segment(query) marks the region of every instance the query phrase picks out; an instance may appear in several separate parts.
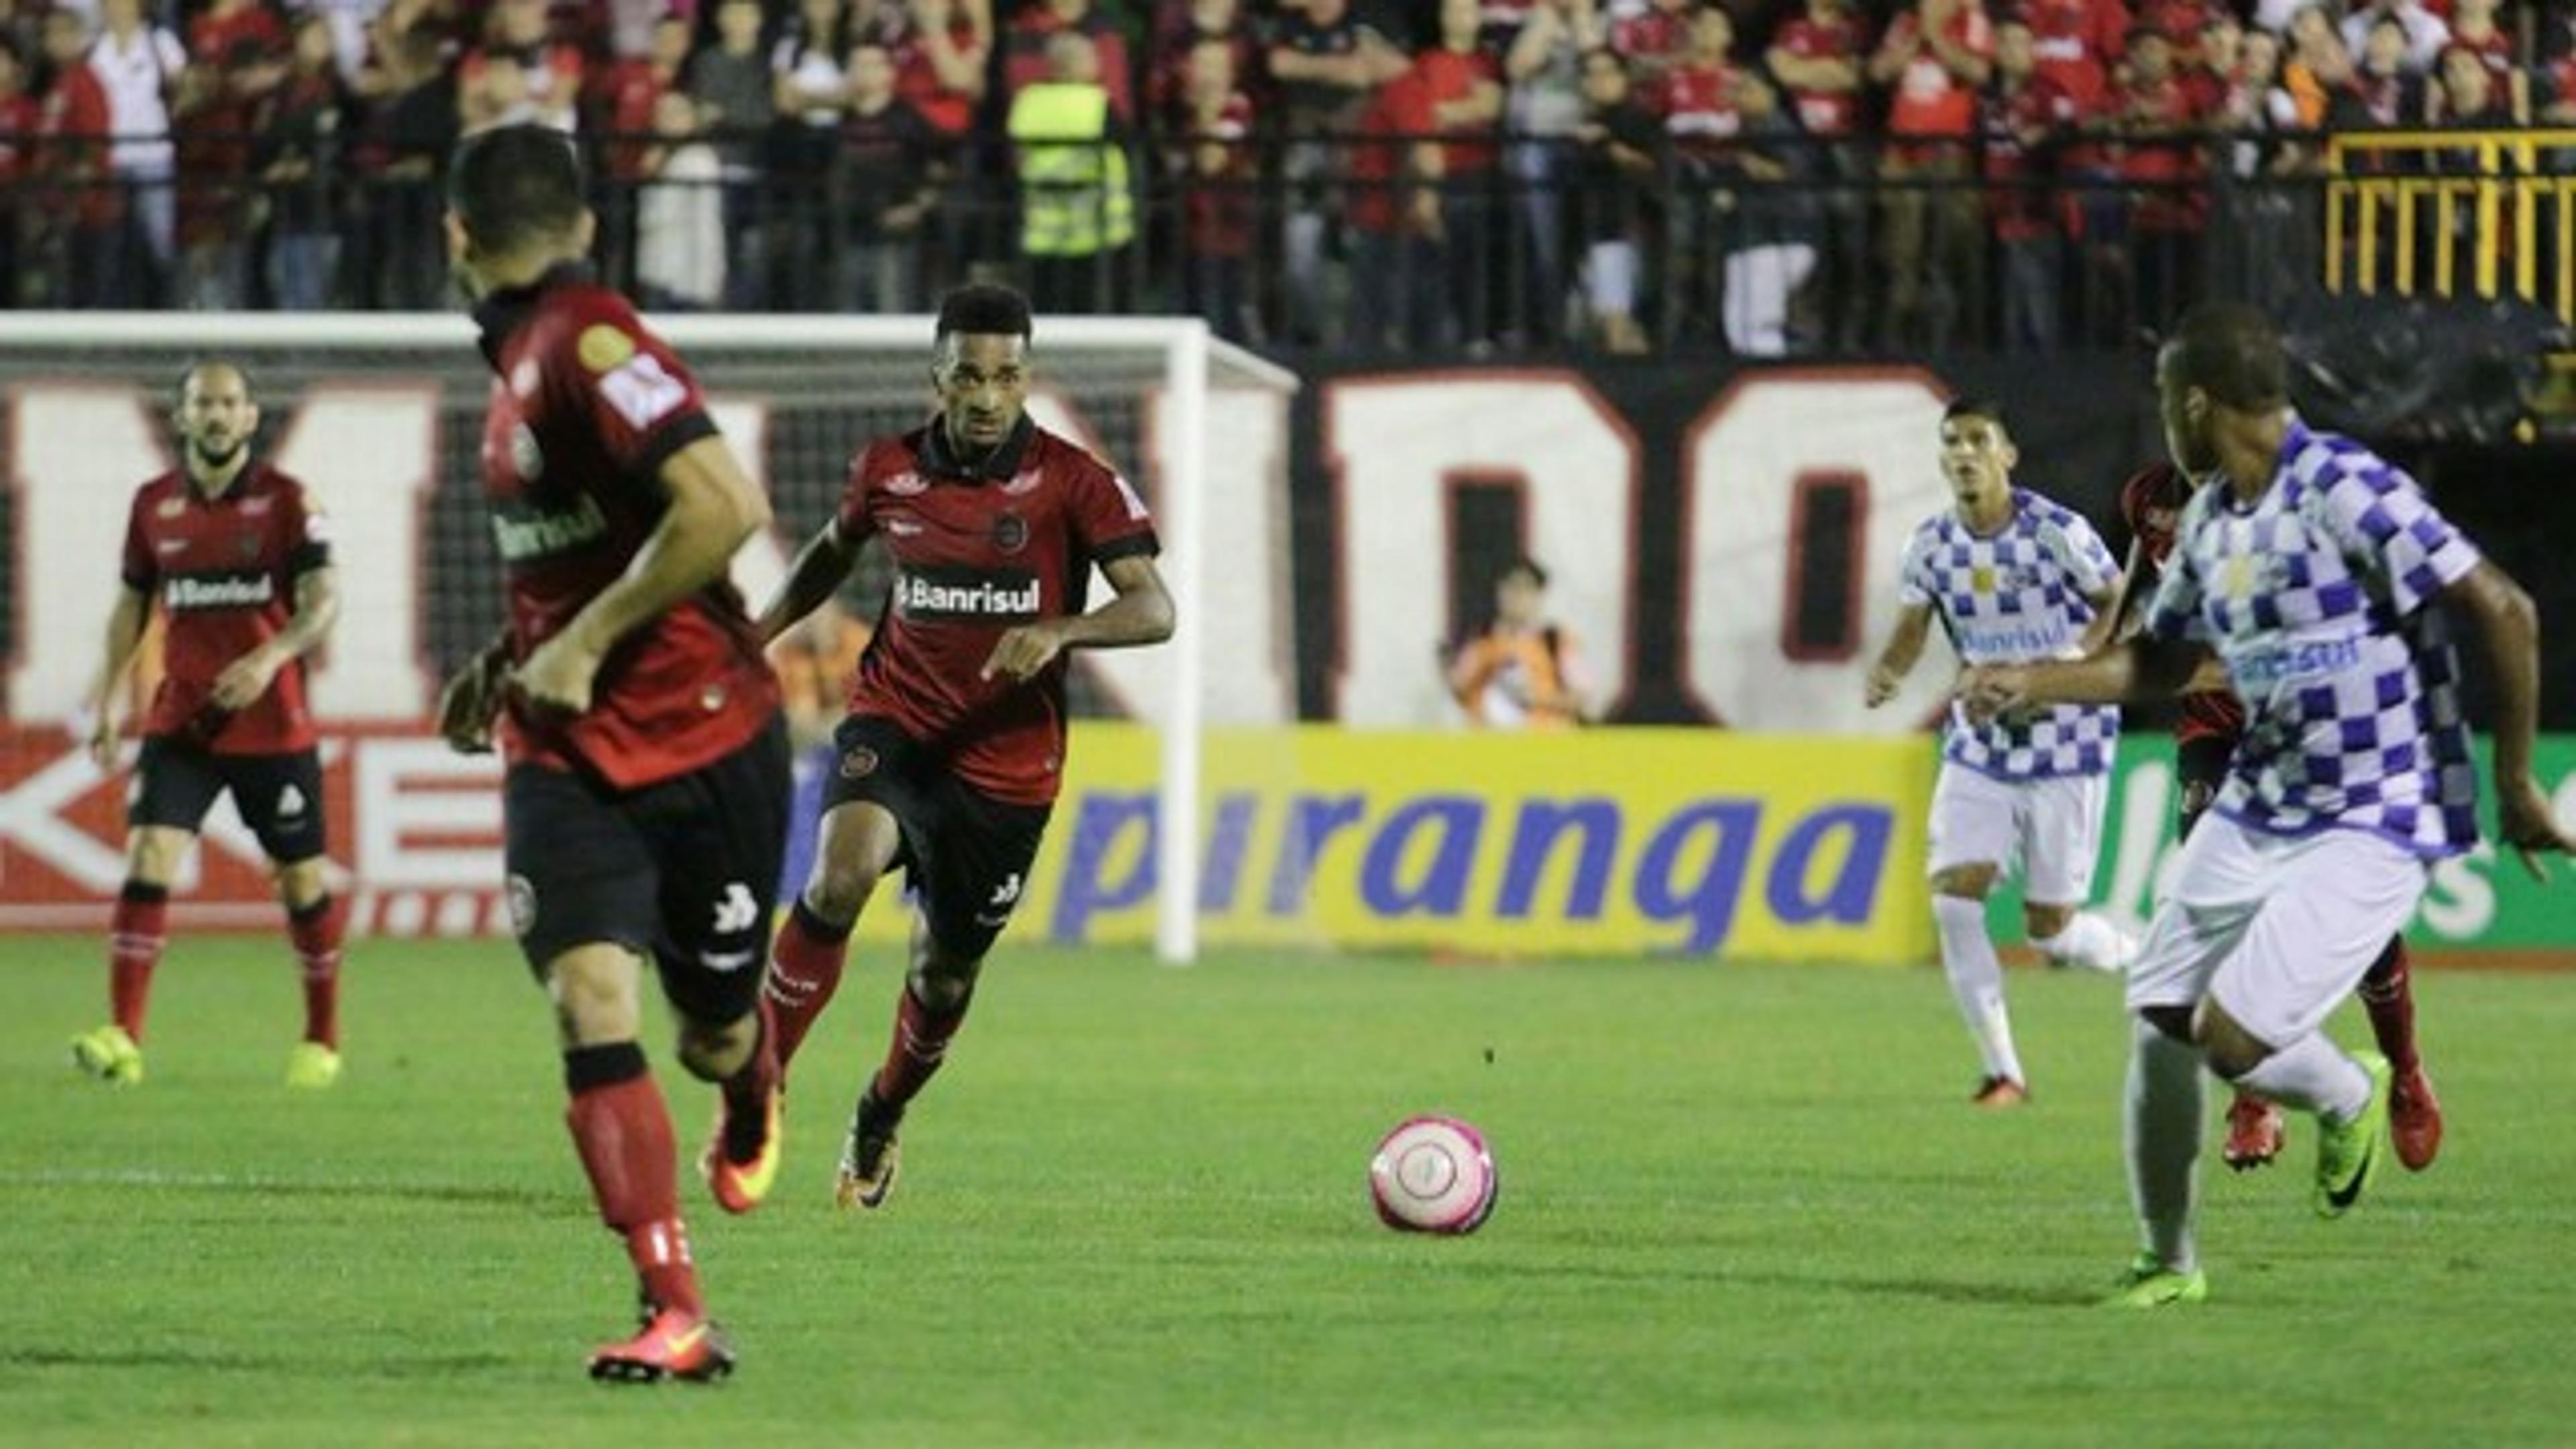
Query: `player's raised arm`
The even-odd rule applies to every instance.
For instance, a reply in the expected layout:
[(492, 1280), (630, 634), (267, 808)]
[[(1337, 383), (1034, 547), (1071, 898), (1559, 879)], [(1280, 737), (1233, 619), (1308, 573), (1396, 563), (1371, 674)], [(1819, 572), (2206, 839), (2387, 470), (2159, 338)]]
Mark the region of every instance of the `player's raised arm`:
[(2493, 676), (2495, 702), (2493, 780), (2498, 797), (2500, 833), (2536, 880), (2547, 878), (2538, 853), (2576, 851), (2576, 844), (2556, 824), (2548, 796), (2533, 774), (2531, 758), (2537, 720), (2539, 619), (2529, 593), (2493, 562), (2484, 559), (2442, 589), (2440, 598), (2475, 620)]
[(710, 434), (686, 444), (663, 462), (657, 476), (667, 494), (667, 508), (622, 575), (592, 599), (562, 632), (543, 643), (515, 672), (518, 689), (530, 700), (575, 713), (588, 709), (593, 675), (609, 649), (630, 632), (724, 576), (734, 553), (771, 518), (767, 500), (744, 472), (720, 437)]

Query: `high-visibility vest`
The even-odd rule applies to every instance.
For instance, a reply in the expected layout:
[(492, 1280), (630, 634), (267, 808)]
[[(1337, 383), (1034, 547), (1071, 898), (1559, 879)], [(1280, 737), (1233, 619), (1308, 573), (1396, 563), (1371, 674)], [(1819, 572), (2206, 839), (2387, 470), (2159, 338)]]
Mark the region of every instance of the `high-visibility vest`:
[(1028, 86), (1013, 100), (1007, 131), (1018, 147), (1018, 170), (1022, 186), (1022, 251), (1030, 256), (1086, 256), (1127, 244), (1135, 236), (1134, 207), (1128, 160), (1122, 148), (1108, 140), (1109, 98), (1098, 85), (1045, 82)]

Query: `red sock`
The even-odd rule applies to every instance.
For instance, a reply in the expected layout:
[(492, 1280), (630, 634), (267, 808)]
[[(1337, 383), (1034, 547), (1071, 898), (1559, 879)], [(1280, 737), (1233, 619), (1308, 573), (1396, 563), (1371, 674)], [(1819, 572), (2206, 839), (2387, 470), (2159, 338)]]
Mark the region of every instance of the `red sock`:
[(572, 1096), (565, 1118), (592, 1186), (601, 1221), (623, 1237), (647, 1299), (656, 1307), (704, 1312), (677, 1203), (676, 1152), (668, 1109), (637, 1045), (629, 1042), (574, 1049), (565, 1054), (567, 1084)]
[(110, 949), (112, 1015), (116, 1024), (138, 1043), (142, 1040), (151, 979), (166, 943), (168, 888), (130, 881), (125, 884), (112, 914)]
[[(766, 1104), (782, 1073), (776, 1048), (777, 1041), (774, 1008), (765, 991), (757, 1003), (760, 1037), (744, 1065), (720, 1083), (728, 1128), (748, 1132), (765, 1126)], [(740, 1152), (729, 1140), (727, 1152)], [(748, 1161), (747, 1156), (735, 1155), (735, 1162)]]
[(2420, 1067), (2416, 1040), (2409, 957), (2402, 937), (2393, 937), (2365, 975), (2358, 993), (2365, 1007), (2378, 1046), (2399, 1074), (2407, 1073)]
[(971, 994), (947, 1012), (935, 1012), (917, 1000), (908, 981), (900, 997), (895, 1030), (886, 1058), (874, 1080), (872, 1095), (880, 1105), (899, 1108), (915, 1096), (939, 1069), (950, 1040), (962, 1024), (971, 1001)]
[(776, 936), (763, 988), (763, 996), (772, 1009), (777, 1067), (782, 1073), (836, 989), (845, 968), (851, 923), (834, 926), (812, 913), (801, 896), (792, 907), (788, 921)]
[(289, 912), (289, 934), (299, 964), (306, 1011), (305, 1039), (337, 1050), (337, 994), (346, 916), (335, 899), (327, 894), (309, 906)]

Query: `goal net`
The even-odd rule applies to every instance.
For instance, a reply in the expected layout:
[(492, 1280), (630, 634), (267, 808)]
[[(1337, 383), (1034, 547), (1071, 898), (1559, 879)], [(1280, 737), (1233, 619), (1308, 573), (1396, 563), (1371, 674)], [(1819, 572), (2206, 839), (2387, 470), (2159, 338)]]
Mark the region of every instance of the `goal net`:
[[(497, 927), (497, 812), (489, 763), (443, 757), (427, 728), (439, 680), (500, 626), (503, 590), (477, 478), (484, 404), (492, 380), (463, 316), (75, 315), (0, 315), (0, 434), (12, 483), (0, 509), (10, 605), (0, 619), (8, 666), (0, 778), (0, 928), (86, 928), (100, 922), (122, 874), (118, 785), (81, 758), (79, 707), (97, 667), (131, 491), (172, 461), (167, 411), (186, 365), (216, 355), (245, 365), (264, 413), (260, 446), (319, 494), (333, 516), (345, 614), (313, 678), (334, 797), (335, 854), (375, 929), (451, 931)], [(1167, 647), (1084, 656), (1072, 684), (1077, 715), (1129, 717), (1157, 731), (1149, 878), (1158, 952), (1179, 961), (1195, 953), (1202, 739), (1211, 726), (1281, 724), (1295, 715), (1285, 662), (1286, 550), (1271, 534), (1286, 506), (1287, 402), (1294, 376), (1216, 338), (1195, 318), (1047, 318), (1038, 323), (1036, 417), (1108, 459), (1154, 506), (1182, 624)], [(700, 379), (721, 430), (772, 497), (777, 526), (736, 559), (736, 577), (756, 607), (837, 501), (850, 455), (873, 437), (915, 426), (929, 413), (929, 317), (654, 318)], [(272, 920), (254, 846), (220, 811), (183, 886), (196, 925)], [(880, 612), (888, 581), (873, 549), (839, 603), (851, 626), (790, 641), (828, 673)]]

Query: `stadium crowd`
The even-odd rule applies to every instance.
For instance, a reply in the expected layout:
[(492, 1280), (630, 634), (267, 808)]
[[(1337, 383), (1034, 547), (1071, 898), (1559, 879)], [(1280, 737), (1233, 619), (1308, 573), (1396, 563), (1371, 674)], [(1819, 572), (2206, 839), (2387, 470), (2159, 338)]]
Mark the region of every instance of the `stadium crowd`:
[(1749, 355), (1962, 345), (2045, 349), (2169, 318), (2213, 264), (2313, 272), (2318, 138), (2365, 127), (2505, 127), (2576, 122), (2576, 54), (2567, 6), (2501, 10), (2499, 0), (2320, 0), (1335, 0), (56, 0), (0, 0), (0, 301), (21, 307), (430, 308), (448, 303), (438, 174), (460, 133), (535, 117), (582, 137), (594, 164), (607, 275), (658, 309), (909, 310), (958, 278), (997, 272), (1028, 279), (1042, 310), (1199, 310), (1230, 336), (1282, 345), (1503, 349), (1565, 341), (1628, 353), (1689, 338)]

